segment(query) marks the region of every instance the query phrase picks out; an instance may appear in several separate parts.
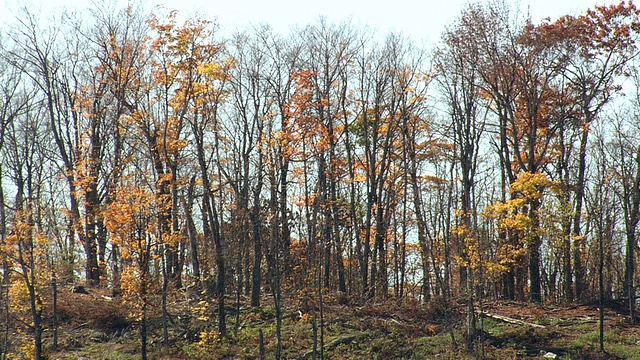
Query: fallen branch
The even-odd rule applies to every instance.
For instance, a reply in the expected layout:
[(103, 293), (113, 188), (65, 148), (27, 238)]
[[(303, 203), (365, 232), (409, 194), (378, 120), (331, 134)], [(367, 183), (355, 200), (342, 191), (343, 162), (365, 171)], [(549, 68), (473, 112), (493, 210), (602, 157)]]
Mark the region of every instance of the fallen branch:
[(521, 325), (544, 329), (546, 327), (542, 325), (528, 322), (522, 320), (516, 319), (501, 315), (497, 314), (492, 314), (484, 312), (479, 314), (481, 315), (479, 316), (483, 316), (504, 322), (512, 324)]
[(77, 330), (90, 324), (88, 323), (90, 322), (85, 322), (83, 323), (78, 325), (73, 328), (73, 330)]

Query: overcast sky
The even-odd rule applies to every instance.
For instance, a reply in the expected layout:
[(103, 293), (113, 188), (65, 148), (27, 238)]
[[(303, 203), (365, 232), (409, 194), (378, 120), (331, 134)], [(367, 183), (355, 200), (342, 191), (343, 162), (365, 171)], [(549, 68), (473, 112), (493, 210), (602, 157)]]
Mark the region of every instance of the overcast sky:
[[(225, 31), (245, 28), (252, 23), (266, 22), (278, 32), (286, 33), (291, 26), (309, 24), (324, 16), (331, 20), (340, 20), (351, 19), (355, 24), (372, 26), (384, 34), (390, 31), (397, 31), (409, 36), (417, 42), (425, 41), (434, 42), (438, 40), (446, 24), (452, 21), (468, 1), (464, 0), (284, 0), (161, 0), (147, 2), (150, 8), (160, 2), (170, 9), (176, 9), (187, 15), (216, 19)], [(602, 0), (521, 0), (510, 2), (531, 14), (532, 20), (537, 21), (548, 16), (553, 19), (565, 14), (577, 15), (602, 2)], [(5, 7), (14, 9), (20, 4), (24, 4), (44, 14), (53, 12), (63, 7), (90, 7), (92, 2), (88, 0), (0, 0), (5, 3)], [(0, 11), (0, 19), (6, 19), (8, 12)]]

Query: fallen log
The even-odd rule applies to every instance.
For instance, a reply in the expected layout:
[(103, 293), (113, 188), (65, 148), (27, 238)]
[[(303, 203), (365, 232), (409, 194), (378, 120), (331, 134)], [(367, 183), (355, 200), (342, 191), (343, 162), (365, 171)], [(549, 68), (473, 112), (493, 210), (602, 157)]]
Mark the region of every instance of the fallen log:
[(493, 314), (485, 312), (479, 313), (480, 316), (484, 316), (490, 318), (500, 321), (512, 324), (520, 325), (544, 329), (546, 327), (542, 325), (528, 322), (522, 320), (516, 319), (501, 315), (497, 314)]

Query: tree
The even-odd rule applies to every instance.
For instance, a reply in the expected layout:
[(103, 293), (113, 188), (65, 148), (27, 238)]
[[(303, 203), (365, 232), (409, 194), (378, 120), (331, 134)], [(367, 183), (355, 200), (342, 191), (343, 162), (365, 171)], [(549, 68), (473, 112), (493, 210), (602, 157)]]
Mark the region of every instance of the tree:
[[(53, 26), (45, 30), (39, 28), (39, 22), (35, 15), (24, 9), (24, 16), (19, 19), (19, 23), (11, 35), (15, 47), (9, 51), (8, 61), (33, 81), (34, 87), (44, 95), (43, 102), (58, 156), (56, 164), (64, 175), (68, 187), (69, 205), (69, 223), (68, 236), (70, 249), (74, 249), (75, 237), (78, 236), (83, 246), (86, 260), (85, 276), (88, 283), (98, 284), (100, 279), (96, 240), (95, 208), (97, 199), (93, 179), (96, 175), (90, 161), (83, 161), (81, 149), (87, 149), (83, 147), (85, 124), (82, 120), (81, 101), (78, 96), (81, 86), (78, 75), (79, 59), (78, 52), (61, 50), (59, 37), (62, 31), (62, 26), (57, 27)], [(81, 211), (83, 198), (85, 207), (83, 224)], [(73, 250), (70, 250), (69, 262), (73, 264)], [(89, 165), (89, 173), (85, 172), (85, 165)], [(74, 43), (71, 39), (69, 44), (73, 50)], [(89, 149), (97, 149), (90, 145)], [(76, 50), (79, 43), (75, 42)]]
[[(83, 167), (78, 169), (79, 182), (84, 184), (88, 223), (95, 224), (99, 268), (101, 276), (107, 276), (107, 253), (108, 237), (100, 209), (109, 205), (119, 182), (123, 165), (126, 160), (125, 145), (125, 130), (129, 125), (123, 120), (134, 111), (139, 99), (142, 74), (145, 69), (144, 37), (147, 30), (141, 9), (130, 7), (118, 9), (112, 4), (96, 8), (93, 14), (94, 23), (87, 27), (80, 27), (80, 39), (76, 40), (78, 44), (87, 41), (90, 45), (76, 55), (84, 64), (79, 74), (85, 84), (77, 95), (80, 111), (86, 121), (86, 141), (82, 142), (81, 153)], [(118, 269), (117, 247), (111, 247), (112, 269)], [(114, 293), (118, 292), (118, 274), (112, 274), (111, 280)]]
[[(197, 176), (202, 190), (203, 234), (207, 242), (212, 240), (215, 247), (216, 283), (216, 293), (218, 309), (218, 330), (222, 337), (226, 336), (226, 318), (224, 306), (226, 276), (225, 272), (224, 243), (222, 228), (222, 185), (212, 183), (215, 178), (221, 183), (221, 155), (222, 139), (219, 129), (218, 109), (225, 96), (224, 88), (228, 79), (228, 69), (232, 66), (232, 62), (222, 58), (222, 46), (213, 40), (213, 30), (209, 21), (199, 20), (187, 20), (181, 28), (176, 25), (176, 12), (168, 14), (167, 24), (155, 17), (150, 20), (150, 27), (158, 33), (158, 38), (154, 40), (150, 48), (158, 52), (163, 61), (154, 63), (154, 80), (160, 91), (164, 118), (160, 120), (161, 128), (147, 133), (152, 154), (162, 149), (162, 157), (157, 154), (153, 155), (156, 160), (154, 167), (158, 175), (159, 196), (164, 200), (166, 212), (177, 208), (175, 196), (170, 196), (168, 190), (169, 184), (177, 181), (177, 162), (180, 152), (187, 144), (180, 136), (184, 126), (185, 132), (190, 131), (188, 138), (192, 143)], [(172, 172), (166, 173), (163, 165), (158, 160), (167, 161)], [(164, 135), (161, 143), (153, 142), (156, 135)], [(213, 164), (208, 153), (209, 148), (213, 148)], [(213, 131), (212, 144), (207, 133)], [(177, 230), (175, 223), (172, 229)]]
[(159, 215), (153, 210), (159, 207), (161, 209), (162, 204), (158, 204), (153, 190), (148, 187), (137, 185), (142, 180), (139, 176), (144, 174), (131, 174), (130, 180), (124, 177), (115, 194), (113, 200), (105, 211), (104, 215), (106, 228), (111, 232), (112, 242), (118, 246), (122, 251), (121, 255), (126, 265), (122, 271), (122, 282), (121, 286), (125, 297), (132, 306), (131, 319), (138, 324), (141, 341), (141, 352), (143, 360), (147, 360), (148, 332), (147, 312), (151, 301), (152, 272), (151, 266), (154, 256), (159, 253), (159, 249), (161, 245), (160, 233), (153, 230), (158, 227)]
[[(597, 275), (598, 279), (599, 327), (599, 349), (601, 353), (605, 353), (604, 342), (604, 310), (606, 298), (605, 277), (605, 261), (611, 259), (604, 254), (611, 254), (615, 228), (619, 212), (615, 205), (617, 189), (618, 185), (611, 174), (609, 169), (616, 168), (608, 162), (615, 158), (611, 153), (616, 147), (615, 143), (606, 143), (605, 137), (600, 134), (593, 149), (593, 162), (596, 168), (591, 181), (593, 185), (588, 190), (585, 197), (589, 219), (593, 222), (593, 226), (596, 233), (598, 265)], [(598, 132), (604, 135), (606, 131)], [(632, 206), (634, 201), (631, 197)]]
[(268, 65), (264, 74), (274, 110), (267, 118), (266, 128), (260, 141), (263, 145), (266, 185), (265, 191), (268, 195), (264, 212), (267, 226), (262, 233), (267, 242), (264, 250), (267, 269), (267, 279), (269, 283), (276, 310), (276, 333), (277, 343), (276, 357), (280, 358), (282, 346), (281, 337), (282, 314), (281, 309), (282, 279), (291, 263), (291, 231), (289, 217), (289, 180), (291, 160), (293, 145), (288, 144), (288, 133), (291, 122), (289, 109), (292, 94), (294, 90), (295, 74), (298, 69), (301, 49), (299, 43), (292, 41), (288, 41), (268, 31), (264, 31), (259, 34), (260, 43), (264, 51), (265, 60)]
[[(634, 277), (629, 274), (635, 273), (636, 260), (634, 253), (637, 242), (637, 231), (640, 218), (640, 148), (637, 144), (638, 121), (637, 96), (636, 92), (636, 99), (630, 109), (620, 114), (620, 118), (614, 121), (614, 131), (612, 149), (609, 154), (616, 179), (619, 184), (616, 194), (621, 204), (625, 238), (625, 262), (624, 293), (628, 301), (628, 308), (632, 321), (636, 322), (635, 313), (635, 284)], [(637, 73), (635, 79), (637, 87)]]
[[(574, 241), (575, 298), (582, 299), (584, 291), (584, 275), (581, 256), (584, 245), (581, 234), (581, 223), (583, 200), (585, 190), (586, 154), (590, 128), (605, 106), (620, 88), (616, 81), (628, 62), (638, 55), (635, 32), (640, 29), (640, 13), (633, 4), (622, 1), (618, 5), (598, 6), (579, 17), (565, 16), (552, 23), (544, 22), (535, 31), (539, 39), (559, 48), (563, 53), (559, 60), (564, 68), (563, 75), (567, 80), (572, 99), (577, 105), (577, 119), (572, 120), (580, 134), (578, 154), (578, 172), (573, 183), (564, 186), (575, 188), (571, 237)], [(565, 252), (565, 285), (570, 286), (570, 269), (569, 256)], [(565, 155), (561, 160), (561, 166), (564, 173), (568, 174), (568, 159)], [(633, 276), (633, 270), (628, 261), (626, 280), (628, 284)], [(561, 144), (563, 153), (570, 144)], [(566, 296), (570, 298), (570, 288), (566, 288)], [(627, 285), (627, 294), (633, 286)]]
[(444, 101), (447, 105), (451, 126), (451, 137), (455, 146), (455, 161), (459, 166), (461, 194), (459, 214), (460, 224), (456, 230), (462, 242), (459, 246), (462, 263), (460, 267), (460, 286), (468, 298), (468, 325), (467, 344), (468, 350), (472, 350), (475, 337), (475, 312), (473, 302), (474, 279), (470, 266), (480, 260), (475, 256), (469, 256), (478, 248), (477, 235), (477, 214), (474, 209), (476, 176), (482, 138), (485, 128), (486, 114), (482, 114), (485, 100), (480, 95), (480, 75), (476, 66), (480, 55), (476, 47), (467, 47), (460, 35), (464, 36), (464, 23), (468, 20), (462, 19), (443, 34), (444, 47), (436, 53), (435, 61), (439, 72), (437, 79), (442, 89)]
[(312, 136), (313, 156), (318, 165), (317, 184), (318, 191), (316, 197), (323, 214), (324, 221), (319, 251), (324, 251), (324, 286), (331, 289), (329, 276), (334, 263), (338, 274), (338, 291), (347, 292), (343, 255), (344, 240), (340, 238), (339, 200), (341, 196), (338, 184), (344, 173), (342, 166), (344, 162), (340, 159), (339, 137), (341, 128), (338, 122), (340, 112), (344, 110), (341, 105), (347, 101), (347, 84), (344, 80), (347, 75), (354, 56), (354, 30), (347, 24), (329, 24), (325, 19), (321, 19), (316, 26), (308, 27), (305, 32), (308, 46), (305, 53), (303, 66), (311, 73), (309, 79), (312, 93), (307, 105), (311, 109), (310, 121), (315, 123), (315, 132)]
[[(529, 21), (523, 21), (511, 15), (508, 8), (493, 4), (486, 8), (472, 7), (465, 18), (465, 32), (473, 41), (471, 46), (479, 49), (478, 68), (479, 74), (482, 79), (481, 85), (482, 93), (491, 100), (490, 108), (498, 120), (497, 129), (499, 136), (498, 150), (508, 183), (513, 184), (520, 173), (543, 173), (554, 157), (552, 146), (558, 130), (558, 115), (554, 110), (563, 108), (561, 102), (566, 98), (562, 96), (561, 65), (561, 53), (553, 46), (540, 40), (535, 31), (535, 26)], [(540, 247), (543, 239), (536, 234), (528, 239), (527, 250), (530, 292), (531, 301), (541, 302), (540, 265)], [(528, 215), (538, 227), (539, 198), (530, 203)], [(507, 278), (506, 289), (514, 289), (512, 275)], [(512, 247), (518, 242), (517, 238), (504, 238)], [(510, 198), (516, 198), (518, 194), (510, 193)], [(514, 296), (511, 290), (506, 292), (509, 297)], [(554, 66), (544, 66), (550, 63)], [(502, 233), (507, 236), (512, 234)]]
[[(37, 360), (44, 359), (42, 337), (44, 328), (42, 322), (43, 301), (41, 289), (46, 278), (46, 266), (45, 262), (48, 240), (42, 222), (41, 196), (46, 195), (42, 185), (46, 176), (50, 176), (39, 164), (44, 163), (46, 138), (42, 115), (36, 101), (25, 101), (33, 97), (33, 93), (19, 90), (21, 94), (17, 99), (19, 112), (14, 112), (10, 122), (5, 123), (6, 129), (3, 138), (2, 158), (7, 170), (6, 174), (15, 190), (15, 198), (11, 207), (13, 210), (11, 215), (5, 218), (9, 225), (3, 237), (1, 252), (6, 267), (4, 277), (11, 279), (11, 294), (15, 303), (14, 309), (30, 314), (23, 319), (27, 329), (17, 329), (24, 334), (28, 332), (33, 333), (33, 346), (23, 345), (22, 350)], [(7, 205), (3, 197), (2, 206)], [(5, 215), (6, 208), (2, 208)], [(18, 314), (19, 318), (25, 314)]]

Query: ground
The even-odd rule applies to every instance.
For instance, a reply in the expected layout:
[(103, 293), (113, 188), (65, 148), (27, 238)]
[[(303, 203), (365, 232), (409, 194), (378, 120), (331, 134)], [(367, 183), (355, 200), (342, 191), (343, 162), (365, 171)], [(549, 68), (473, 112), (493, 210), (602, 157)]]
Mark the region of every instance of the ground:
[[(323, 356), (328, 359), (543, 359), (545, 354), (562, 359), (640, 359), (640, 326), (633, 325), (620, 306), (612, 302), (605, 308), (605, 354), (598, 351), (598, 306), (587, 304), (566, 307), (502, 301), (493, 301), (482, 304), (482, 311), (489, 315), (478, 317), (479, 336), (474, 354), (466, 351), (464, 305), (453, 301), (447, 305), (441, 298), (424, 305), (407, 299), (402, 305), (394, 301), (375, 303), (359, 303), (330, 295), (325, 297), (321, 335), (319, 309), (307, 307), (303, 310), (298, 303), (283, 303), (282, 359), (311, 359), (313, 354), (315, 313), (318, 354), (322, 334), (324, 346)], [(176, 293), (169, 300), (170, 325), (169, 344), (164, 345), (161, 312), (157, 306), (151, 306), (149, 314), (151, 359), (258, 359), (260, 355), (260, 331), (263, 335), (264, 359), (275, 359), (276, 343), (275, 309), (267, 298), (260, 309), (248, 307), (242, 296), (238, 313), (233, 299), (228, 299), (228, 338), (219, 337), (212, 322), (203, 313), (203, 304), (194, 300), (196, 296), (185, 291)], [(136, 325), (128, 315), (129, 305), (121, 299), (108, 297), (105, 290), (89, 289), (89, 294), (61, 293), (59, 302), (60, 322), (57, 350), (53, 348), (53, 329), (45, 330), (46, 358), (56, 360), (71, 359), (140, 359), (139, 340)], [(49, 307), (44, 316), (49, 322), (51, 314)], [(476, 311), (481, 311), (476, 302)]]

